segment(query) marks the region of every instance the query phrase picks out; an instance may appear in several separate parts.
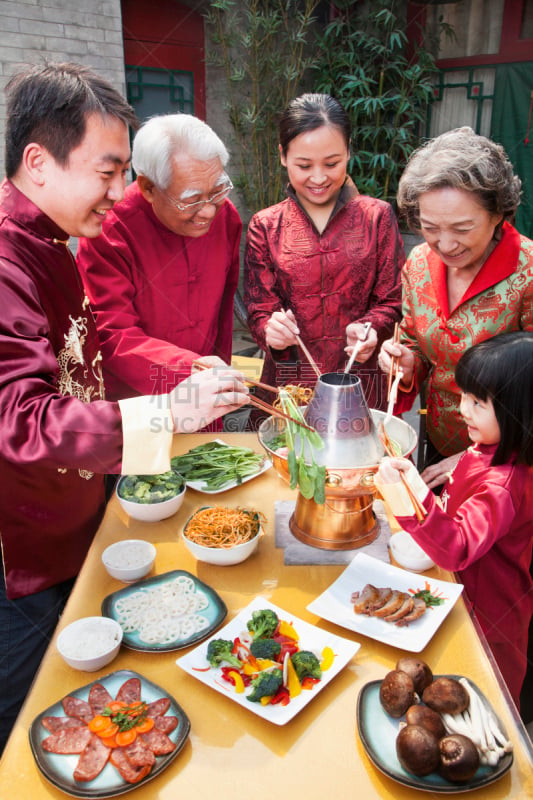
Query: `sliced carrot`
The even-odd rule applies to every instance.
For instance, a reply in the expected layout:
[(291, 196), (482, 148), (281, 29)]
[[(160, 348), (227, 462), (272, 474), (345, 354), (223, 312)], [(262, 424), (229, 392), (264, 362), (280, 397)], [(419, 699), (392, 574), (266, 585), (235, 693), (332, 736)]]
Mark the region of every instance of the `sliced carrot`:
[(134, 742), (137, 736), (137, 732), (135, 728), (124, 731), (119, 732), (115, 735), (115, 739), (117, 743), (117, 745), (123, 747)]
[(88, 724), (89, 729), (94, 733), (99, 733), (108, 728), (113, 724), (110, 718), (106, 716), (98, 715), (91, 720)]
[(138, 723), (135, 727), (135, 729), (138, 734), (145, 733), (149, 731), (153, 728), (155, 724), (153, 718), (148, 717)]
[(110, 702), (107, 706), (112, 713), (115, 713), (124, 709), (127, 705), (128, 704), (123, 701), (115, 701), (117, 700)]
[(118, 724), (112, 723), (108, 727), (102, 730), (97, 732), (98, 736), (103, 739), (109, 738), (115, 736), (115, 734), (119, 732), (119, 728)]

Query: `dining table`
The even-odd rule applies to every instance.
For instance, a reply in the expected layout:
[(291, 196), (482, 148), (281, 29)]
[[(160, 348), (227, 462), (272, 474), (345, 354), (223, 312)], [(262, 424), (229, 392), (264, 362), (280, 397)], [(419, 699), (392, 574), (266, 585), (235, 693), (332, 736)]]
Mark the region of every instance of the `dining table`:
[[(276, 545), (276, 503), (295, 500), (297, 492), (270, 467), (257, 477), (213, 496), (188, 487), (183, 504), (173, 516), (158, 522), (139, 522), (127, 516), (113, 495), (0, 761), (0, 800), (60, 800), (68, 794), (46, 779), (36, 764), (28, 736), (34, 718), (66, 695), (116, 670), (131, 670), (159, 686), (178, 703), (190, 720), (190, 732), (180, 752), (157, 777), (127, 789), (136, 800), (234, 800), (238, 797), (265, 796), (294, 800), (407, 799), (437, 796), (433, 791), (416, 790), (393, 779), (374, 765), (357, 729), (358, 695), (369, 682), (380, 680), (409, 652), (327, 621), (309, 610), (307, 606), (338, 578), (347, 565), (326, 563), (301, 564), (285, 563), (284, 548)], [(146, 539), (155, 545), (157, 554), (151, 576), (184, 569), (216, 591), (227, 607), (225, 625), (258, 596), (284, 610), (289, 620), (295, 618), (361, 645), (346, 666), (285, 725), (276, 725), (193, 677), (175, 663), (188, 650), (144, 651), (122, 647), (113, 662), (95, 673), (81, 672), (68, 666), (57, 651), (57, 636), (64, 627), (78, 618), (101, 614), (104, 599), (124, 586), (106, 572), (101, 559), (104, 548), (121, 539)], [(419, 655), (437, 675), (463, 675), (472, 680), (490, 701), (513, 745), (512, 766), (498, 780), (468, 792), (472, 797), (487, 800), (533, 798), (533, 752), (530, 740), (500, 676), (481, 633), (461, 596)], [(183, 543), (183, 526), (195, 509), (208, 505), (254, 509), (264, 515), (263, 534), (256, 552), (244, 562), (230, 566), (215, 566), (196, 560)], [(173, 455), (181, 454), (214, 438), (210, 432), (174, 436)], [(256, 433), (240, 432), (217, 435), (225, 442), (263, 452)], [(454, 575), (435, 566), (419, 577), (455, 582)], [(463, 792), (465, 786), (450, 784), (449, 793)], [(394, 519), (390, 518), (391, 532), (396, 531)]]

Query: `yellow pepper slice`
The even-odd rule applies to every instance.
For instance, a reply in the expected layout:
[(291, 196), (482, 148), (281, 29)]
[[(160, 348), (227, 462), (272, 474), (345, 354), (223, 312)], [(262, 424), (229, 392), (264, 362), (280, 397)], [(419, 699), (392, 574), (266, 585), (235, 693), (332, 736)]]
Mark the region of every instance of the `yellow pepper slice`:
[(299, 641), (299, 635), (291, 624), (284, 620), (280, 620), (278, 627), (278, 633), (282, 635), (295, 641)]
[(322, 659), (320, 665), (321, 670), (324, 671), (328, 670), (332, 666), (335, 656), (334, 652), (331, 647), (327, 646), (323, 649), (322, 654)]
[(245, 688), (243, 679), (241, 675), (236, 671), (232, 670), (227, 673), (229, 677), (231, 677), (234, 681), (234, 685), (236, 693), (243, 693)]
[(258, 666), (259, 671), (274, 667), (279, 667), (279, 663), (268, 659), (258, 658), (256, 659)]
[(272, 697), (273, 696), (264, 696), (260, 698), (259, 702), (264, 706), (270, 704)]
[(289, 656), (287, 659), (287, 688), (291, 699), (301, 694), (302, 688), (297, 674), (291, 660)]

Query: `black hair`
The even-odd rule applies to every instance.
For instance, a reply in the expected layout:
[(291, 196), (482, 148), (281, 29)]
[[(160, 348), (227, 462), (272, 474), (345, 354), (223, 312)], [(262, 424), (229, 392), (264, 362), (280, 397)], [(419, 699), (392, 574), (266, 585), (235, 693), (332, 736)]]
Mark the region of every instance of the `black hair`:
[(8, 178), (12, 178), (20, 167), (26, 146), (32, 142), (38, 143), (47, 149), (59, 165), (66, 166), (71, 152), (81, 143), (85, 135), (87, 115), (94, 113), (117, 118), (136, 130), (138, 123), (134, 110), (110, 84), (87, 67), (71, 63), (48, 63), (29, 68), (15, 75), (7, 85), (7, 117), (5, 139), (5, 171)]
[(283, 113), (279, 122), (279, 141), (283, 155), (286, 156), (290, 142), (297, 136), (303, 133), (317, 129), (323, 126), (330, 126), (338, 128), (343, 136), (348, 149), (350, 145), (351, 129), (349, 116), (343, 106), (335, 99), (328, 94), (306, 93), (292, 100)]
[(493, 466), (513, 462), (533, 466), (533, 332), (520, 331), (500, 334), (474, 345), (461, 356), (455, 371), (456, 382), (461, 390), (485, 401), (490, 398), (500, 430), (500, 440), (492, 460)]

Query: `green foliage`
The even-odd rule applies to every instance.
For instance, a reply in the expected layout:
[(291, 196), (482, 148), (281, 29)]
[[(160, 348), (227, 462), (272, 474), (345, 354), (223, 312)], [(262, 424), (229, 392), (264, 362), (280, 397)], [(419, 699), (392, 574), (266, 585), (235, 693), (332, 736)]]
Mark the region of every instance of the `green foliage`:
[(320, 0), (213, 0), (205, 16), (215, 48), (209, 56), (210, 63), (224, 71), (227, 85), (227, 112), (235, 133), (238, 176), (232, 170), (232, 177), (251, 213), (280, 201), (284, 195), (284, 178), (280, 166), (277, 136), (278, 116), (291, 99), (304, 91), (304, 76), (316, 62), (316, 50), (313, 46), (315, 18), (313, 14)]
[(318, 36), (322, 61), (316, 69), (315, 90), (331, 94), (342, 103), (350, 115), (352, 126), (352, 155), (348, 169), (361, 192), (392, 201), (395, 196), (399, 178), (410, 154), (419, 145), (428, 106), (433, 96), (432, 78), (437, 70), (429, 50), (419, 47), (411, 54), (405, 30), (405, 0), (376, 0), (363, 4), (336, 0), (337, 15)]

